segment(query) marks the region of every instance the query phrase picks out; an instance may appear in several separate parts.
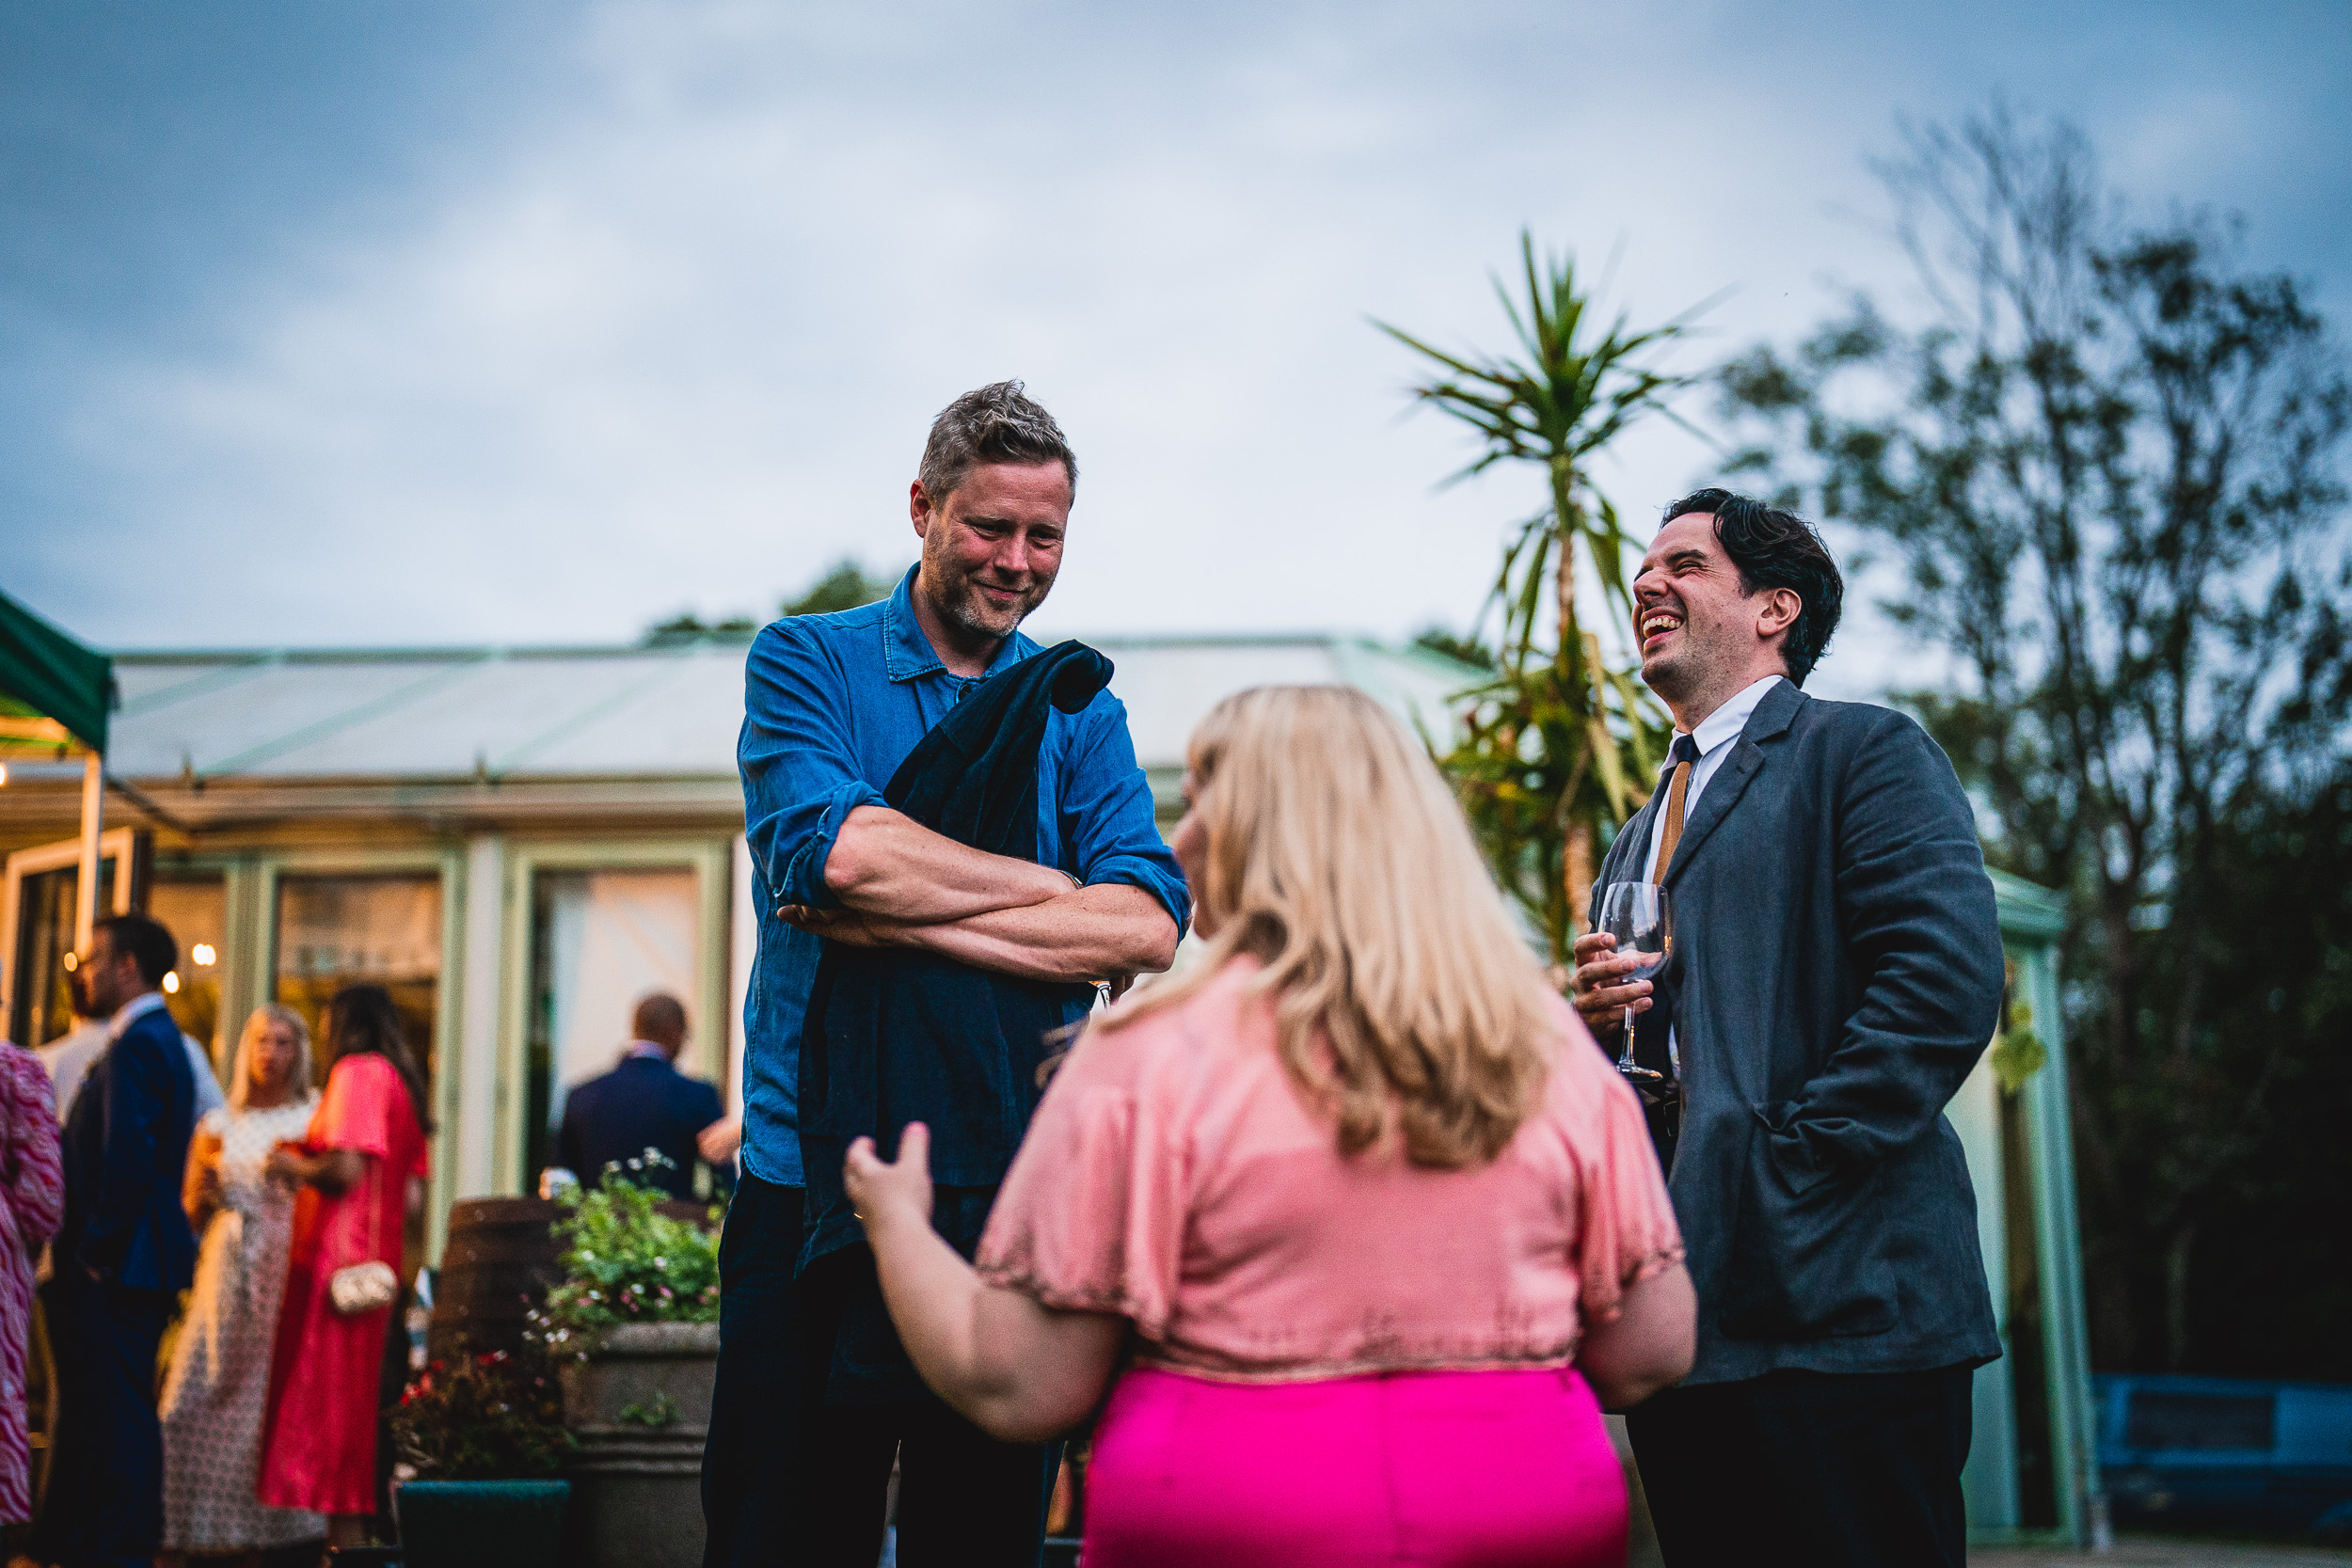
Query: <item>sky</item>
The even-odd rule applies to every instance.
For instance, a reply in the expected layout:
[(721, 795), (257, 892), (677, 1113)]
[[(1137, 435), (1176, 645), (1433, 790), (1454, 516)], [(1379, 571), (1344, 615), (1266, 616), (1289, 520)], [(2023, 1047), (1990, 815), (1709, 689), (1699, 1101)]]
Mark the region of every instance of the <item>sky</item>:
[[(1522, 227), (1596, 272), (1616, 253), (1610, 298), (1646, 324), (1730, 289), (1675, 363), (1694, 372), (1760, 339), (1788, 340), (1861, 285), (1899, 302), (1907, 283), (1867, 160), (1897, 150), (1899, 119), (1954, 120), (1999, 95), (2087, 130), (2113, 183), (2149, 218), (2199, 207), (2244, 214), (2248, 262), (2295, 272), (2333, 318), (2352, 308), (2352, 7), (2321, 4), (1516, 4), (870, 5), (221, 0), (199, 7), (23, 0), (0, 9), (0, 586), (85, 640), (107, 648), (623, 642), (672, 613), (759, 615), (847, 554), (880, 571), (914, 559), (904, 498), (930, 418), (960, 390), (1017, 375), (1067, 428), (1083, 470), (1061, 581), (1031, 627), (1041, 634), (1339, 630), (1396, 639), (1477, 610), (1505, 526), (1537, 502), (1524, 477), (1438, 486), (1472, 451), (1442, 418), (1407, 409), (1415, 365), (1374, 318), (1457, 347), (1505, 346), (1487, 276), (1512, 263)], [(1624, 439), (1596, 477), (1636, 519), (1708, 477), (1709, 446), (1660, 421)], [(1818, 677), (1830, 695), (1876, 690), (1905, 656), (1864, 601)]]

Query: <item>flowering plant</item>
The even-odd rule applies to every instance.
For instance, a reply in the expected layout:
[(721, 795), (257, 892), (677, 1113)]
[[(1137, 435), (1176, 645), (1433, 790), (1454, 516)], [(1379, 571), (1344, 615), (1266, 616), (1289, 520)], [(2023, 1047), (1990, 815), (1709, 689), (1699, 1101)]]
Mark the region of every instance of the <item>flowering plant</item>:
[(669, 1162), (650, 1148), (642, 1157), (607, 1170), (603, 1185), (592, 1191), (567, 1193), (562, 1199), (572, 1211), (552, 1228), (564, 1246), (560, 1258), (567, 1277), (549, 1291), (541, 1319), (549, 1348), (561, 1351), (574, 1332), (634, 1323), (707, 1323), (719, 1316), (718, 1239), (715, 1230), (660, 1212), (658, 1192), (628, 1180), (631, 1173)]
[(543, 1355), (528, 1349), (519, 1356), (500, 1350), (433, 1362), (408, 1385), (388, 1417), (400, 1468), (411, 1477), (441, 1481), (516, 1480), (555, 1476), (573, 1440), (564, 1426), (560, 1389)]

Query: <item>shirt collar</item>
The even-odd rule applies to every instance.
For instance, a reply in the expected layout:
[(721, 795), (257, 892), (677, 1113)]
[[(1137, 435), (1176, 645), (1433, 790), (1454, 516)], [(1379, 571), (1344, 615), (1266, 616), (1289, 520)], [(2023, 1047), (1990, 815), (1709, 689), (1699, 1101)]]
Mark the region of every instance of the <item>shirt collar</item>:
[(118, 1040), (137, 1019), (148, 1013), (167, 1006), (166, 997), (160, 992), (149, 991), (124, 1005), (114, 1013), (108, 1023), (108, 1037), (110, 1041)]
[[(914, 611), (912, 599), (920, 562), (907, 571), (887, 601), (884, 615), (884, 653), (886, 675), (895, 684), (935, 673), (944, 673), (946, 668), (924, 632)], [(1036, 644), (1016, 629), (1006, 639), (983, 676), (993, 675), (1035, 650)]]
[(624, 1060), (642, 1059), (654, 1059), (667, 1064), (670, 1060), (669, 1053), (661, 1046), (655, 1042), (641, 1039), (630, 1041), (624, 1051)]
[(1691, 734), (1702, 758), (1740, 735), (1755, 710), (1783, 676), (1775, 674), (1753, 683), (1733, 696), (1700, 723)]

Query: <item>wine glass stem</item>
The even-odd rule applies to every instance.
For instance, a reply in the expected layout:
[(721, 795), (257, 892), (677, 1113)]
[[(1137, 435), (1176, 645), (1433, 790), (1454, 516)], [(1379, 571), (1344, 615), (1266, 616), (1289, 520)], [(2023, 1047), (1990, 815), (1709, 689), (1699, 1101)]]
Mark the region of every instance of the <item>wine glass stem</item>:
[(1629, 1004), (1625, 1010), (1623, 1032), (1624, 1037), (1621, 1053), (1620, 1065), (1621, 1069), (1631, 1069), (1635, 1065), (1634, 1053), (1635, 1010)]

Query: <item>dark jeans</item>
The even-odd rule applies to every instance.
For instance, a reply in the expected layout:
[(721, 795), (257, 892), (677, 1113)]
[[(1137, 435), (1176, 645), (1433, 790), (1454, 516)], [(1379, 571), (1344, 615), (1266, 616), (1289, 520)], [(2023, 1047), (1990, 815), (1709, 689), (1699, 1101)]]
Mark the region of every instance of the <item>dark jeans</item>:
[(1971, 1439), (1971, 1369), (1952, 1367), (1925, 1371), (1851, 1374), (1783, 1371), (1750, 1380), (1668, 1390), (1629, 1412), (1628, 1427), (1665, 1561), (1673, 1568), (1783, 1560), (1818, 1568), (1963, 1567), (1966, 1537), (1960, 1479)]
[(792, 1274), (802, 1240), (802, 1192), (745, 1174), (729, 1206), (721, 1245), (721, 1351), (703, 1478), (707, 1568), (872, 1568), (881, 1549), (888, 1480), (895, 1456), (900, 1470), (898, 1554), (904, 1568), (950, 1563), (1033, 1568), (1041, 1556), (1043, 1520), (1059, 1445), (1016, 1445), (993, 1440), (936, 1399), (867, 1404), (826, 1404), (825, 1397), (841, 1303), (871, 1262), (860, 1247), (818, 1260), (796, 1281)]
[(40, 1560), (78, 1568), (84, 1565), (148, 1563), (156, 1556), (162, 1532), (162, 1451), (155, 1389), (157, 1349), (169, 1314), (170, 1298), (163, 1292), (97, 1284), (61, 1273), (44, 1290), (44, 1312), (56, 1368), (58, 1421), (47, 1490), (31, 1555)]

